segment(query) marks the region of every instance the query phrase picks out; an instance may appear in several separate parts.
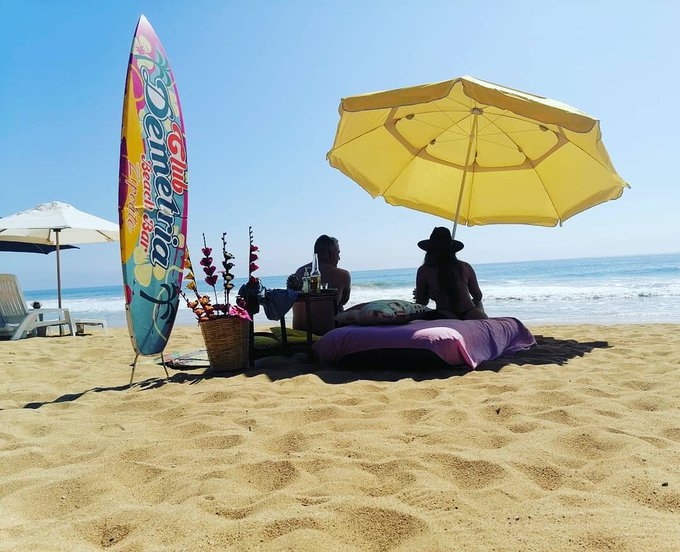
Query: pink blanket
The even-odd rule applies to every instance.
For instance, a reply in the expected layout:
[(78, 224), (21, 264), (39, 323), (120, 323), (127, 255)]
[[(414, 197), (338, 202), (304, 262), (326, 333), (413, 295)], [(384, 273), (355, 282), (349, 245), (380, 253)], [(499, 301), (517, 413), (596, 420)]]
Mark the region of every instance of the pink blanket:
[(469, 321), (453, 320), (415, 321), (402, 325), (390, 325), (368, 326), (351, 325), (335, 329), (326, 334), (313, 346), (322, 362), (331, 363), (337, 362), (344, 356), (352, 353), (383, 349), (425, 349), (433, 352), (450, 365), (468, 364), (472, 369), (482, 362), (534, 346), (536, 342), (529, 330), (517, 319), (508, 317)]

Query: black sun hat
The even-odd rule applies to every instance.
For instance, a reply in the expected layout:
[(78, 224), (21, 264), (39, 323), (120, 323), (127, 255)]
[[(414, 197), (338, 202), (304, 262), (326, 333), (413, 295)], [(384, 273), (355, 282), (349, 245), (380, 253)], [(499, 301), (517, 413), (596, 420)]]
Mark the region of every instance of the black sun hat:
[(438, 252), (449, 251), (456, 253), (464, 248), (464, 244), (457, 240), (452, 239), (451, 233), (449, 229), (445, 227), (435, 227), (432, 232), (429, 239), (418, 241), (418, 247), (428, 252)]

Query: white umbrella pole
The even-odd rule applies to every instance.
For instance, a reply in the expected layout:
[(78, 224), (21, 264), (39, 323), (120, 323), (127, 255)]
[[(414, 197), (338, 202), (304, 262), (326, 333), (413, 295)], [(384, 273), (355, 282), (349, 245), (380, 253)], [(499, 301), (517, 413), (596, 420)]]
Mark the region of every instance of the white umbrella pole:
[(466, 179), (472, 146), (474, 142), (476, 134), (478, 122), (478, 115), (482, 113), (481, 109), (476, 107), (471, 110), (473, 116), (473, 120), (466, 157), (461, 183), (456, 211), (454, 219), (454, 223), (452, 233), (452, 238), (455, 238), (458, 221)]
[(62, 308), (61, 291), (60, 265), (60, 246), (59, 242), (60, 230), (56, 228), (55, 232), (56, 250), (57, 281), (58, 303), (58, 308)]

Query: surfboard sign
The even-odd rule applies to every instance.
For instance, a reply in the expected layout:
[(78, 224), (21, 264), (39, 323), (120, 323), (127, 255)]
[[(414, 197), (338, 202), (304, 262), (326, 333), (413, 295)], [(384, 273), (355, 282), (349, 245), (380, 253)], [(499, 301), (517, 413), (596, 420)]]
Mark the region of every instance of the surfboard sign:
[(147, 19), (142, 14), (135, 31), (128, 65), (124, 95), (120, 152), (119, 187), (119, 209), (120, 243), (127, 323), (133, 346), (137, 354), (150, 355), (162, 352), (170, 336), (178, 309), (186, 248), (188, 197), (187, 153), (183, 119), (177, 87), (167, 56), (157, 35)]

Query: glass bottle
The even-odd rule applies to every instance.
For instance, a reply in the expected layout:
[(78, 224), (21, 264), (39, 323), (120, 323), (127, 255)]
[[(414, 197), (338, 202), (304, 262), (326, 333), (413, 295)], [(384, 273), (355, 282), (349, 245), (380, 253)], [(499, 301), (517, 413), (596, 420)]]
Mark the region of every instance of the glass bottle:
[(320, 291), (321, 283), (321, 275), (319, 267), (318, 256), (315, 252), (313, 256), (311, 275), (310, 273), (310, 292), (314, 293), (318, 293)]
[(310, 276), (309, 269), (305, 267), (305, 271), (302, 280), (302, 292), (305, 293), (309, 293), (310, 289)]

